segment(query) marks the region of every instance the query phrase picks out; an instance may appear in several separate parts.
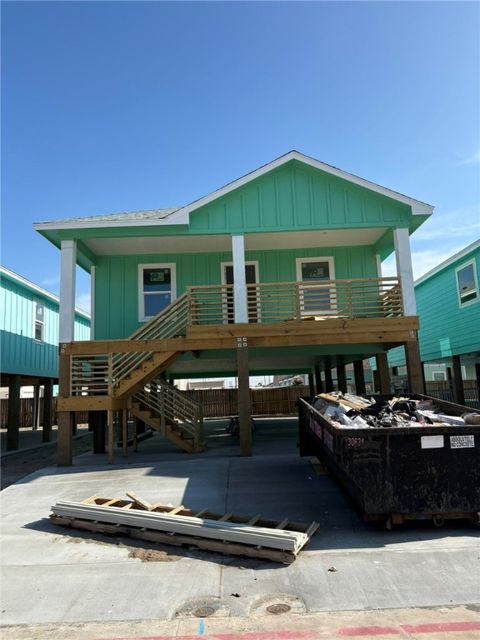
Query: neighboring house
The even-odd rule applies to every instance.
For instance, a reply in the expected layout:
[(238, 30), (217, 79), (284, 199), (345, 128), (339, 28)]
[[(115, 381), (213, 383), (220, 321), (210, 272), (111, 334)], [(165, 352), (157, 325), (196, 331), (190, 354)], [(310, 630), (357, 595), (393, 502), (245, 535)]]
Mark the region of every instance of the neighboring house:
[[(61, 250), (61, 379), (59, 404), (63, 434), (59, 460), (70, 464), (71, 411), (80, 410), (108, 411), (111, 450), (114, 412), (130, 410), (189, 451), (199, 444), (180, 442), (165, 424), (165, 404), (173, 391), (164, 379), (221, 376), (238, 377), (241, 452), (250, 454), (251, 440), (248, 399), (248, 375), (315, 373), (317, 388), (333, 389), (331, 370), (336, 367), (340, 387), (346, 388), (345, 364), (353, 362), (358, 392), (365, 388), (362, 360), (375, 355), (380, 363), (382, 385), (389, 385), (386, 349), (400, 345), (407, 346), (411, 390), (423, 390), (417, 340), (417, 326), (409, 237), (430, 215), (434, 207), (293, 151), (189, 204), (178, 208), (68, 219), (35, 224), (35, 229)], [(77, 263), (92, 274), (92, 318), (94, 343), (74, 343), (73, 304)], [(382, 278), (380, 264), (395, 250), (398, 277)]]
[[(415, 282), (415, 294), (420, 322), (419, 341), (421, 358), (423, 363), (426, 382), (448, 382), (453, 392), (453, 399), (460, 404), (465, 404), (465, 380), (477, 381), (476, 401), (478, 404), (478, 387), (480, 383), (480, 240), (477, 240), (431, 270)], [(405, 360), (403, 349), (394, 349), (388, 354), (389, 365), (400, 378), (404, 372)]]
[[(7, 449), (18, 449), (18, 431), (20, 388), (24, 386), (33, 386), (35, 403), (34, 418), (33, 423), (37, 425), (40, 387), (44, 386), (44, 413), (42, 417), (44, 430), (43, 438), (46, 442), (50, 438), (52, 389), (58, 380), (58, 360), (59, 298), (10, 270), (0, 266), (0, 304), (1, 386), (9, 386), (9, 403)], [(88, 340), (90, 336), (90, 319), (88, 314), (75, 309), (74, 340)]]

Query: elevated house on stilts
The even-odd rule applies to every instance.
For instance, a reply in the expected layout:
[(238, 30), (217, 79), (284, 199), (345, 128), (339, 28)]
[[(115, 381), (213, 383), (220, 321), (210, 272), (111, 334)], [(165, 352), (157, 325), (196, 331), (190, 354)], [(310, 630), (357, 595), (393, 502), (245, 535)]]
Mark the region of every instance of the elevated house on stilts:
[[(183, 207), (44, 222), (34, 227), (61, 250), (60, 340), (59, 459), (62, 464), (71, 464), (72, 412), (83, 410), (106, 416), (111, 427), (115, 412), (120, 412), (125, 423), (127, 411), (150, 424), (187, 451), (197, 451), (202, 447), (201, 410), (166, 381), (182, 377), (237, 376), (241, 454), (251, 455), (252, 445), (249, 399), (249, 375), (302, 372), (314, 375), (317, 389), (331, 387), (331, 369), (336, 368), (339, 389), (346, 385), (345, 365), (354, 362), (357, 392), (364, 387), (362, 359), (376, 357), (381, 391), (390, 391), (386, 351), (399, 345), (405, 348), (411, 392), (424, 391), (417, 337), (418, 331), (409, 237), (432, 213), (432, 206), (293, 151)], [(76, 264), (92, 273), (92, 341), (73, 341)], [(397, 277), (382, 277), (380, 263), (395, 250)], [(170, 421), (173, 406), (181, 418), (181, 428)], [(109, 442), (113, 447), (112, 427)]]

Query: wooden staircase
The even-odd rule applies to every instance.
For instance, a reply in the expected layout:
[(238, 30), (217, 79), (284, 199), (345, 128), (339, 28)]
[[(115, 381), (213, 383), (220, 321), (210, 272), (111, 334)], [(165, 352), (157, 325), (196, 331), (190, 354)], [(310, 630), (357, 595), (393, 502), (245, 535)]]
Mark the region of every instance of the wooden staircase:
[(116, 383), (114, 377), (113, 394), (116, 398), (126, 398), (132, 396), (134, 393), (156, 377), (180, 356), (180, 352), (169, 351), (167, 352), (156, 352), (152, 354), (148, 360), (143, 361), (140, 365), (133, 369), (123, 378)]
[(204, 447), (203, 438), (203, 421), (199, 405), (186, 397), (174, 387), (163, 380), (157, 378), (146, 385), (133, 396), (130, 411), (133, 415), (147, 424), (175, 444), (187, 452), (192, 453), (202, 451)]

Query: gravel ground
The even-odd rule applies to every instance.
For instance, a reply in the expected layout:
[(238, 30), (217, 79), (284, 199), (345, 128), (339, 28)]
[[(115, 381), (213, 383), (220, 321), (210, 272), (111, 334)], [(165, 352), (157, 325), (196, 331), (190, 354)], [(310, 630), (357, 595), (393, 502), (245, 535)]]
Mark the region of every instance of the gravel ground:
[[(56, 442), (52, 442), (37, 449), (25, 450), (2, 457), (1, 462), (1, 481), (0, 486), (1, 490), (13, 484), (22, 478), (44, 467), (51, 466), (56, 464)], [(92, 433), (88, 432), (78, 438), (74, 438), (73, 443), (73, 456), (84, 453), (92, 449)]]

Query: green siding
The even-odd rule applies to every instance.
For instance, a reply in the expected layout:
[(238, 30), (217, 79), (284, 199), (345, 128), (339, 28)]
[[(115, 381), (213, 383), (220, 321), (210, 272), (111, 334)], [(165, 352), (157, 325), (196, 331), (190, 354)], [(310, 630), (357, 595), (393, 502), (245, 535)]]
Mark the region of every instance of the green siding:
[[(96, 296), (95, 339), (114, 339), (126, 337), (139, 327), (138, 316), (138, 265), (146, 263), (176, 263), (177, 296), (181, 295), (189, 285), (212, 285), (221, 283), (221, 262), (231, 262), (232, 257), (230, 252), (220, 253), (206, 253), (117, 256), (100, 258), (97, 264), (95, 280), (95, 288)], [(296, 257), (334, 256), (335, 277), (338, 279), (376, 277), (376, 262), (374, 248), (370, 246), (355, 247), (316, 248), (286, 250), (246, 251), (246, 261), (259, 261), (259, 282), (296, 281)]]
[(480, 303), (478, 299), (473, 303), (460, 307), (458, 298), (455, 269), (475, 257), (476, 261), (477, 282), (480, 282), (480, 247), (469, 255), (462, 258), (418, 285), (415, 290), (421, 325), (419, 336), (422, 361), (426, 361), (448, 357), (458, 354), (480, 351)]
[[(58, 303), (40, 292), (32, 290), (19, 281), (6, 277), (2, 272), (0, 292), (0, 307), (1, 311), (0, 322), (1, 357), (2, 372), (7, 373), (37, 376), (58, 377), (58, 336), (59, 322)], [(38, 342), (33, 339), (34, 323), (33, 317), (35, 300), (42, 301), (45, 307), (44, 342)], [(88, 340), (90, 335), (90, 321), (77, 313), (75, 324), (75, 340)]]
[[(475, 248), (472, 252), (449, 265), (415, 287), (418, 314), (420, 318), (419, 340), (421, 357), (423, 362), (442, 359), (457, 355), (480, 351), (480, 301), (460, 307), (458, 298), (455, 269), (475, 258), (476, 262), (477, 282), (480, 282), (480, 248)], [(400, 366), (405, 364), (404, 347), (389, 351), (389, 366)]]
[(291, 162), (258, 178), (215, 201), (192, 212), (190, 220), (190, 231), (196, 233), (228, 233), (241, 231), (246, 233), (257, 232), (339, 228), (408, 226), (411, 218), (411, 208), (407, 205), (397, 202), (379, 194), (298, 162)]

